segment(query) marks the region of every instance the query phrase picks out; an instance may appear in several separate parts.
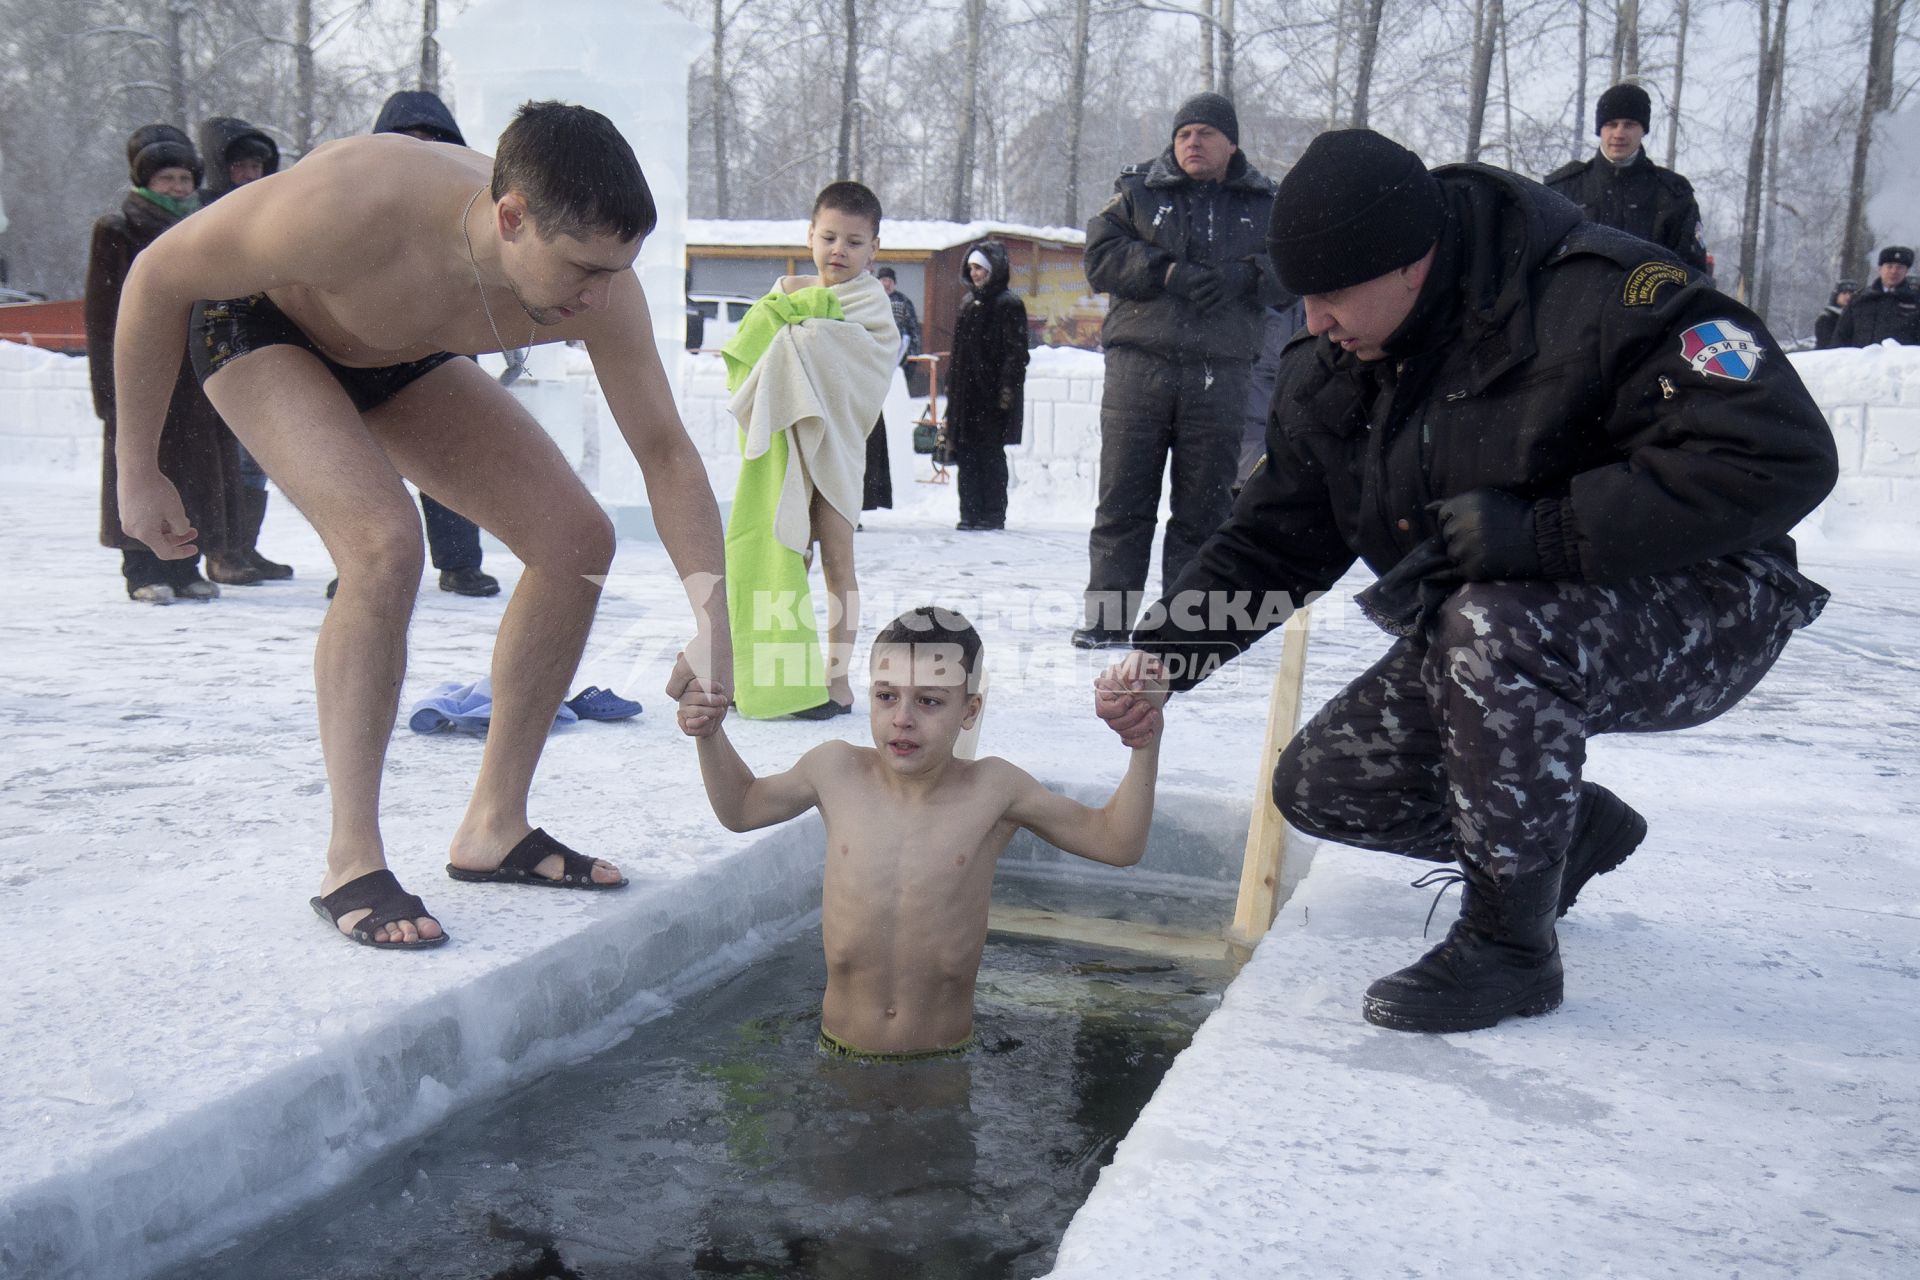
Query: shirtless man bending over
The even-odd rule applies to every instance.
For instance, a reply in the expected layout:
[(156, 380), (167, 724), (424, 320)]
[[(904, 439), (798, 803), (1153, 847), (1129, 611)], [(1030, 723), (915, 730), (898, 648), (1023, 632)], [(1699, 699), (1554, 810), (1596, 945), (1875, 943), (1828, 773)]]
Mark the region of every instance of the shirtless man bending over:
[(196, 534), (157, 462), (157, 442), (181, 349), (186, 344), (209, 397), (242, 442), (318, 530), (341, 575), (314, 658), (320, 735), (333, 809), (327, 868), (315, 908), (366, 946), (421, 948), (445, 941), (440, 924), (387, 870), (378, 816), (379, 787), (405, 667), (406, 631), (424, 567), (420, 526), (403, 476), (500, 538), (527, 566), (499, 628), (493, 660), (493, 719), (473, 797), (449, 848), (452, 877), (599, 890), (626, 883), (615, 866), (571, 851), (530, 824), (526, 807), (534, 768), (582, 651), (615, 546), (611, 525), (542, 428), (467, 355), (572, 339), (584, 340), (608, 404), (647, 481), (663, 543), (695, 606), (694, 669), (723, 688), (731, 684), (720, 518), (701, 461), (677, 416), (633, 263), (656, 215), (633, 150), (603, 115), (549, 101), (525, 105), (501, 138), (497, 160), (454, 146), (383, 134), (326, 143), (288, 171), (242, 188), (165, 235), (138, 259), (123, 292), (117, 353), (119, 496), (124, 527), (165, 559), (193, 554)]

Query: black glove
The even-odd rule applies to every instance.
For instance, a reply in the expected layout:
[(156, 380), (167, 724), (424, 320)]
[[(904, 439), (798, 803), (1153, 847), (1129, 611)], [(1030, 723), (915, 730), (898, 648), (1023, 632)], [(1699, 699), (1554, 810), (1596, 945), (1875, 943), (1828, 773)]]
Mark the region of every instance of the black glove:
[(1484, 487), (1435, 504), (1438, 527), (1447, 552), (1461, 578), (1470, 581), (1578, 578), (1578, 558), (1568, 514), (1561, 499), (1528, 500), (1498, 489)]
[(1221, 279), (1224, 299), (1231, 302), (1257, 302), (1256, 293), (1259, 284), (1260, 270), (1254, 264), (1246, 262), (1234, 262), (1218, 268)]
[(1168, 291), (1188, 299), (1198, 310), (1207, 311), (1219, 306), (1226, 297), (1224, 285), (1219, 273), (1213, 269), (1182, 263), (1173, 267), (1166, 282)]

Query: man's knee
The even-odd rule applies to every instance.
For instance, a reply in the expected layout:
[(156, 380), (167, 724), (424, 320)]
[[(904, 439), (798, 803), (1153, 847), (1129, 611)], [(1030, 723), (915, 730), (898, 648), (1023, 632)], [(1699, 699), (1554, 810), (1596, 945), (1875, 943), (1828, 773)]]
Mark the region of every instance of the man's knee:
[(360, 519), (345, 537), (328, 540), (343, 581), (356, 580), (409, 591), (416, 591), (426, 562), (420, 520), (409, 504), (403, 508)]
[(1436, 611), (1430, 641), (1431, 650), (1442, 653), (1462, 649), (1483, 648), (1487, 640), (1504, 641), (1518, 634), (1538, 635), (1551, 628), (1541, 611), (1555, 596), (1550, 583), (1516, 582), (1467, 583), (1453, 591)]
[(613, 524), (603, 509), (588, 497), (543, 523), (537, 545), (518, 552), (529, 567), (562, 572), (577, 576), (603, 576), (608, 572), (616, 551), (617, 540)]

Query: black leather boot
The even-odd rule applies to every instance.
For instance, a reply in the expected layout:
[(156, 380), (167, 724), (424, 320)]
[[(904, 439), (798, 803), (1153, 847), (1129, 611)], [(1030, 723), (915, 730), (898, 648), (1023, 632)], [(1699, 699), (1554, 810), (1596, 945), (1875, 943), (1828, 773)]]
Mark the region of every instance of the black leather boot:
[(270, 560), (258, 552), (256, 544), (266, 511), (269, 497), (268, 490), (247, 488), (242, 494), (242, 512), (244, 541), (241, 556), (257, 573), (261, 580), (279, 580), (291, 578), (295, 573), (291, 566)]
[(1509, 1015), (1536, 1016), (1558, 1008), (1563, 998), (1563, 972), (1555, 933), (1564, 862), (1501, 883), (1471, 864), (1462, 863), (1464, 878), (1461, 914), (1442, 943), (1414, 964), (1369, 986), (1362, 1009), (1367, 1021), (1391, 1029), (1432, 1032), (1455, 1032), (1490, 1028)]
[(1593, 877), (1613, 870), (1632, 854), (1647, 834), (1647, 823), (1640, 814), (1608, 790), (1595, 784), (1583, 783), (1576, 834), (1566, 856), (1558, 912), (1562, 917), (1574, 903), (1580, 889)]

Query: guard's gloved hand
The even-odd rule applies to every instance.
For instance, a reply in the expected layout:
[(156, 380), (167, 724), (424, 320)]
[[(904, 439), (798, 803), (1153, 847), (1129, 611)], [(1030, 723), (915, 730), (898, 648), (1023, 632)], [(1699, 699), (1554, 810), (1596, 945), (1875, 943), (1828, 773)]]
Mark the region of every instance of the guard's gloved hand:
[(1224, 300), (1231, 302), (1255, 302), (1255, 295), (1259, 285), (1260, 269), (1250, 262), (1233, 262), (1217, 268), (1221, 279)]
[(1220, 305), (1226, 296), (1222, 280), (1218, 272), (1212, 268), (1180, 263), (1171, 268), (1167, 283), (1168, 291), (1185, 298), (1202, 311), (1210, 310)]
[(1438, 527), (1447, 552), (1461, 578), (1473, 582), (1500, 580), (1559, 579), (1579, 577), (1578, 556), (1566, 500), (1551, 498), (1532, 501), (1495, 488), (1481, 488), (1434, 504)]

